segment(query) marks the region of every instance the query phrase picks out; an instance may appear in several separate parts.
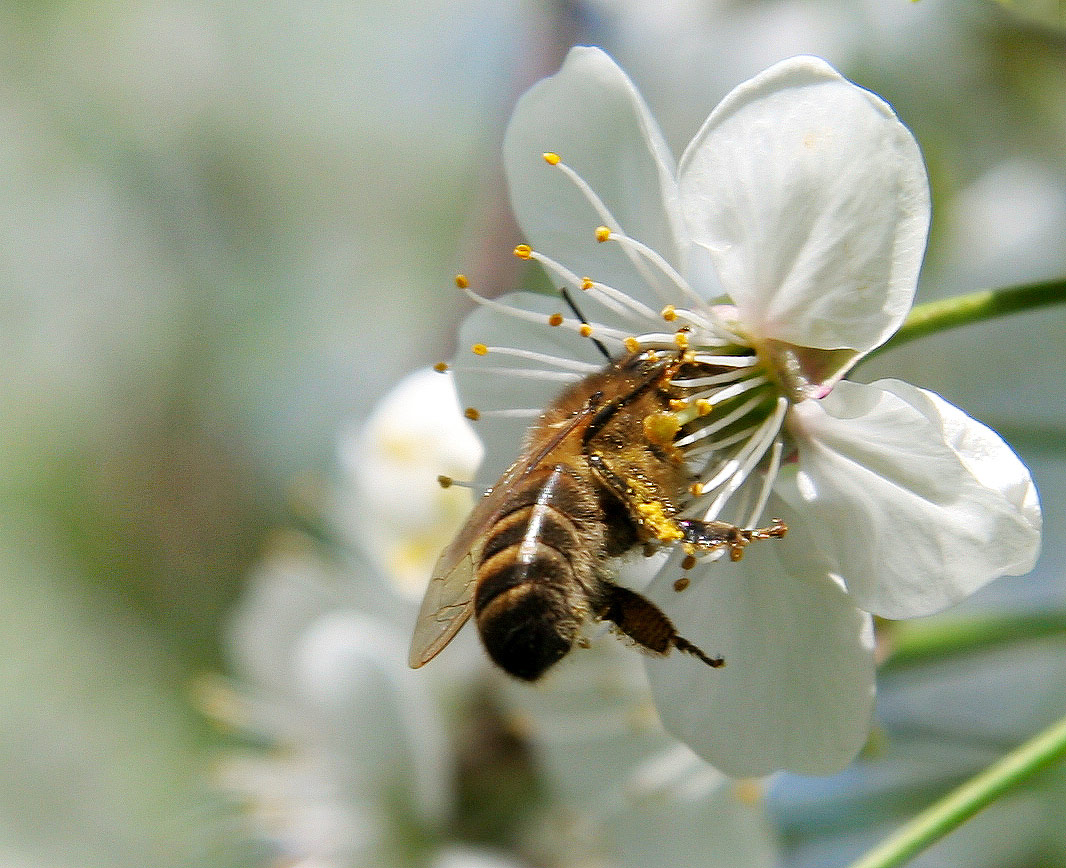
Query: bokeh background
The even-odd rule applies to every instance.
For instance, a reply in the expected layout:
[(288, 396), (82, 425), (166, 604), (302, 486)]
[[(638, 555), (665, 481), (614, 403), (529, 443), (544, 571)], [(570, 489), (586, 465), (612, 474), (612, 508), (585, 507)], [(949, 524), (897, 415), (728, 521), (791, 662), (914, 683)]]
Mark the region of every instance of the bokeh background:
[[(922, 145), (934, 188), (933, 230), (919, 300), (1066, 274), (1066, 51), (1061, 4), (962, 0), (571, 2), (297, 0), (18, 0), (0, 11), (0, 864), (30, 867), (253, 865), (272, 857), (239, 821), (240, 806), (213, 786), (209, 765), (228, 738), (194, 700), (205, 676), (231, 669), (229, 621), (247, 583), (281, 528), (313, 524), (316, 505), (343, 475), (339, 443), (403, 374), (452, 354), (456, 325), (468, 308), (450, 282), (458, 270), (497, 293), (521, 279), (508, 252), (519, 239), (509, 221), (498, 148), (513, 101), (531, 82), (555, 70), (570, 44), (597, 43), (612, 53), (641, 89), (677, 153), (728, 89), (783, 56), (815, 52), (891, 103)], [(970, 608), (1057, 613), (1066, 608), (1066, 412), (1066, 309), (1047, 309), (930, 338), (870, 362), (860, 376), (894, 375), (938, 392), (1003, 433), (1033, 469), (1046, 509), (1045, 551), (1034, 576), (995, 583)], [(829, 784), (792, 781), (775, 821), (792, 859), (823, 859), (819, 846), (794, 843), (818, 823), (836, 835)], [(1004, 675), (991, 702), (1024, 706), (1046, 681), (1014, 683)], [(1000, 735), (1004, 749), (1064, 710), (1051, 704)], [(1036, 659), (1021, 649), (1021, 672)]]

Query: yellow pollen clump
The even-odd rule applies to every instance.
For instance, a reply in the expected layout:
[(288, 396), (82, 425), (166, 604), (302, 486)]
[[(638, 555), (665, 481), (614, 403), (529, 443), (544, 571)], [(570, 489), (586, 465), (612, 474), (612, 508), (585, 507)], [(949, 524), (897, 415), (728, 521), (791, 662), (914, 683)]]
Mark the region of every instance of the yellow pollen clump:
[(705, 416), (711, 413), (715, 405), (710, 401), (706, 399), (697, 399), (696, 406), (697, 411), (700, 416)]
[(675, 542), (682, 539), (684, 535), (677, 525), (666, 512), (661, 502), (656, 501), (638, 504), (637, 510), (643, 523), (651, 530), (656, 539), (664, 543)]
[(694, 497), (700, 497), (703, 493), (703, 486), (697, 482), (693, 483), (689, 486), (689, 493)]
[(455, 276), (454, 281), (456, 286), (461, 289), (465, 289), (469, 287), (469, 281), (466, 275), (460, 273)]
[(627, 351), (631, 353), (636, 353), (640, 348), (640, 342), (634, 337), (627, 337), (624, 342)]
[(514, 248), (513, 253), (516, 257), (525, 260), (529, 260), (532, 256), (532, 248), (526, 244), (519, 244)]
[(689, 587), (691, 581), (686, 577), (680, 577), (672, 584), (675, 591), (680, 593)]
[(689, 344), (688, 334), (682, 330), (675, 333), (674, 340), (675, 344), (681, 349), (683, 350), (688, 348)]
[(673, 413), (659, 412), (647, 416), (643, 421), (644, 435), (649, 442), (662, 445), (670, 443), (681, 428), (680, 422)]
[(439, 362), (433, 366), (433, 370), (439, 373), (446, 373), (449, 369), (448, 363), (441, 361), (443, 362)]
[(469, 407), (464, 410), (464, 416), (468, 419), (472, 421), (477, 421), (480, 417), (480, 413), (477, 409), (472, 407)]
[(564, 318), (561, 313), (552, 313), (548, 319), (548, 323), (550, 326), (557, 327), (563, 324)]
[(671, 304), (667, 304), (661, 311), (661, 317), (668, 322), (672, 322), (677, 319), (677, 315), (675, 306)]
[(454, 481), (451, 477), (444, 475), (438, 475), (437, 479), (439, 486), (443, 489), (447, 489), (451, 487)]
[(584, 324), (580, 327), (579, 332), (581, 336), (586, 338), (592, 336), (593, 330), (591, 326), (587, 324)]
[(608, 241), (611, 235), (611, 230), (606, 226), (598, 226), (595, 231), (595, 237), (598, 242), (602, 243)]
[(682, 570), (690, 570), (697, 564), (697, 559), (693, 555), (689, 554), (682, 560), (681, 565)]
[(487, 354), (488, 350), (487, 346), (480, 343), (472, 345), (471, 349), (474, 354), (480, 356), (484, 356)]
[(591, 289), (594, 287), (594, 283), (591, 278), (587, 277), (583, 277), (581, 280), (581, 289), (586, 291)]
[(546, 152), (542, 154), (543, 159), (550, 165), (555, 166), (560, 162), (560, 157), (557, 153), (551, 152)]
[(670, 409), (674, 411), (678, 411), (683, 410), (688, 406), (688, 401), (681, 399), (670, 399), (669, 404)]

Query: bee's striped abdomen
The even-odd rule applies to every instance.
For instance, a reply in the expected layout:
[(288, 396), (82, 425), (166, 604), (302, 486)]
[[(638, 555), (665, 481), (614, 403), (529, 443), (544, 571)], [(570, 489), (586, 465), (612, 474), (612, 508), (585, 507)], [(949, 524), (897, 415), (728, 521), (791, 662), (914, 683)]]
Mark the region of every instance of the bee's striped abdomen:
[(532, 681), (569, 651), (588, 612), (588, 597), (594, 574), (603, 558), (596, 530), (600, 525), (597, 504), (588, 497), (587, 489), (566, 465), (548, 465), (519, 485), (501, 508), (500, 516), (488, 532), (477, 565), (477, 588), (474, 600), (475, 615), (486, 649), (499, 666), (519, 677)]

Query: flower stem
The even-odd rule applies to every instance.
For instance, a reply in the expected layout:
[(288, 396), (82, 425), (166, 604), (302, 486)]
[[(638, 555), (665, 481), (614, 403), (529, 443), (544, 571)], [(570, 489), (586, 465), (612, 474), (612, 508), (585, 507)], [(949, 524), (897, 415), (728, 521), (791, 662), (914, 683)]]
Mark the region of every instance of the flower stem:
[(946, 616), (936, 619), (886, 623), (885, 627), (890, 653), (879, 668), (883, 672), (910, 667), (951, 656), (970, 653), (1005, 643), (1036, 640), (1066, 634), (1066, 610), (1052, 610), (1040, 613), (978, 616), (954, 618)]
[(956, 828), (1010, 789), (1066, 755), (1066, 716), (1050, 727), (959, 787), (916, 817), (853, 864), (849, 868), (893, 868), (902, 864)]
[(936, 332), (1013, 313), (1066, 302), (1066, 277), (1057, 279), (992, 290), (985, 290), (925, 303), (915, 306), (900, 329), (893, 337), (867, 358), (878, 352), (897, 347), (914, 339)]

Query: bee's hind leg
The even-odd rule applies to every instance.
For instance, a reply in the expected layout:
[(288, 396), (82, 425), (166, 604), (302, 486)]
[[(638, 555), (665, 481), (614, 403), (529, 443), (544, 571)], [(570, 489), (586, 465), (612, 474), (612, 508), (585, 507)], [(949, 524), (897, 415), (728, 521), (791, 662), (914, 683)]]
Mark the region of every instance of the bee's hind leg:
[(741, 559), (744, 549), (750, 541), (783, 537), (787, 531), (787, 525), (775, 518), (769, 527), (762, 528), (746, 529), (720, 521), (704, 521), (693, 519), (680, 519), (676, 521), (683, 534), (682, 543), (691, 547), (698, 552), (709, 552), (725, 547), (729, 548), (730, 560), (737, 561)]
[(712, 668), (722, 667), (725, 662), (723, 658), (708, 655), (696, 645), (679, 635), (672, 621), (652, 602), (645, 597), (625, 587), (604, 582), (601, 592), (603, 596), (599, 609), (599, 617), (613, 622), (622, 633), (630, 638), (643, 648), (656, 654), (665, 655), (673, 648), (696, 657)]

